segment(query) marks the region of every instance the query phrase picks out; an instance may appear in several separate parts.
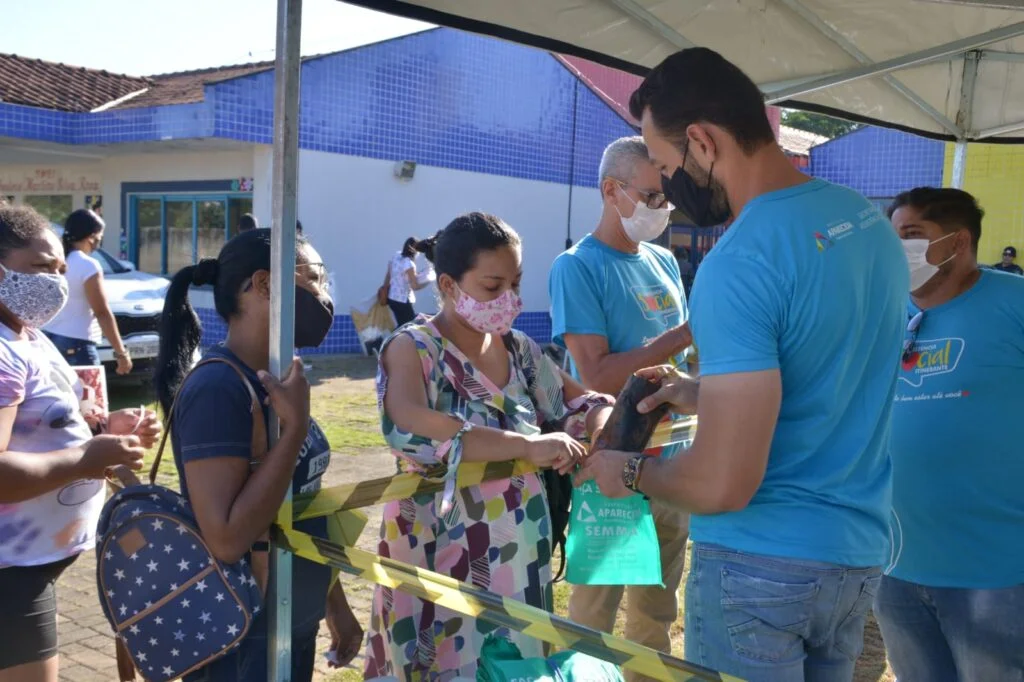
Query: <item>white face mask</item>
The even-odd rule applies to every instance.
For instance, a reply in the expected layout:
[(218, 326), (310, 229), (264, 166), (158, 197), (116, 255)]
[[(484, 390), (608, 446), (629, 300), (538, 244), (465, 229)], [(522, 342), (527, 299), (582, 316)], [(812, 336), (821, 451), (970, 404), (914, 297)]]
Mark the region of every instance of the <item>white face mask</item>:
[(902, 240), (903, 246), (910, 270), (910, 292), (916, 291), (925, 285), (938, 271), (941, 266), (955, 258), (955, 253), (940, 264), (934, 265), (927, 261), (927, 251), (931, 245), (942, 241), (949, 237), (954, 236), (954, 232), (931, 242), (926, 239), (908, 239)]
[[(638, 244), (658, 237), (667, 227), (672, 207), (670, 203), (663, 208), (654, 210), (641, 201), (637, 201), (632, 217), (626, 218), (619, 213), (622, 225), (629, 239), (633, 242)], [(616, 184), (617, 188), (628, 198), (633, 201), (620, 185)]]

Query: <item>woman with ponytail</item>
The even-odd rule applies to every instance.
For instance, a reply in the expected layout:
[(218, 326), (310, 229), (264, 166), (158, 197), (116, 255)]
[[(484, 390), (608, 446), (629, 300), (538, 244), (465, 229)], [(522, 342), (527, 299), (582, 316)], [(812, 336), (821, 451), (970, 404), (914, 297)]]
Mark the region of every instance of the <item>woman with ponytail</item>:
[(67, 266), (66, 277), (69, 289), (68, 302), (58, 315), (43, 329), (71, 366), (100, 365), (97, 343), (105, 336), (112, 346), (117, 363), (117, 373), (122, 376), (131, 372), (132, 362), (121, 337), (104, 291), (102, 265), (91, 255), (102, 242), (105, 224), (101, 217), (89, 209), (80, 209), (71, 213), (65, 223), (62, 241)]
[[(183, 496), (189, 499), (205, 541), (218, 559), (230, 564), (267, 549), (259, 543), (274, 520), (290, 484), (293, 494), (317, 491), (330, 460), (330, 446), (320, 426), (309, 416), (310, 391), (301, 362), (296, 358), (282, 379), (269, 375), (271, 230), (256, 228), (237, 235), (224, 246), (217, 259), (207, 259), (176, 274), (168, 290), (160, 328), (161, 348), (155, 380), (159, 400), (170, 421), (170, 436)], [(295, 557), (292, 572), (292, 681), (307, 682), (312, 679), (319, 622), (325, 617), (332, 636), (332, 664), (345, 665), (359, 652), (363, 631), (348, 606), (340, 581), (331, 582), (331, 568)], [(296, 251), (295, 346), (318, 347), (333, 323), (334, 313), (322, 261), (314, 248), (299, 237)], [(239, 649), (184, 677), (184, 682), (262, 682), (267, 672), (267, 626), (265, 611), (260, 611)], [(187, 298), (190, 286), (212, 285), (215, 307), (229, 329), (225, 343), (208, 349), (203, 360), (220, 360), (199, 366), (189, 375), (201, 335), (199, 321)], [(271, 407), (282, 422), (280, 438), (256, 466), (251, 464), (254, 417), (268, 422)], [(298, 530), (326, 537), (326, 518), (295, 523)], [(250, 391), (227, 361), (240, 369), (264, 406), (263, 414), (253, 415)]]

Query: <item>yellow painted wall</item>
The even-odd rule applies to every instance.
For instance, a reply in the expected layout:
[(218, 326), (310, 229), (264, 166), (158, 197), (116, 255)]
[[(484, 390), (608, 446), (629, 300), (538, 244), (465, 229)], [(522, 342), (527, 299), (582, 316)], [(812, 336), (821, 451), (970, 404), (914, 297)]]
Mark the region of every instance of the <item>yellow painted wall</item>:
[[(963, 189), (975, 196), (985, 213), (978, 257), (982, 264), (994, 264), (1000, 260), (1002, 249), (1009, 244), (1018, 249), (1018, 264), (1024, 263), (1024, 226), (1024, 145), (991, 145), (970, 143), (967, 152), (967, 162)], [(944, 176), (944, 186), (951, 186), (954, 144), (950, 143), (946, 145)]]

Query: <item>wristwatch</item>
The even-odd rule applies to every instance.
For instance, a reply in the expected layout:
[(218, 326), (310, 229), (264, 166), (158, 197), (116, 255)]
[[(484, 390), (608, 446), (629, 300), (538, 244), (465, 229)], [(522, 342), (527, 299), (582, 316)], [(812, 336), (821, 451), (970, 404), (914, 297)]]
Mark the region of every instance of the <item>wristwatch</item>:
[(622, 476), (625, 487), (635, 492), (639, 493), (639, 483), (642, 472), (643, 466), (647, 458), (644, 454), (635, 454), (628, 459), (624, 467)]

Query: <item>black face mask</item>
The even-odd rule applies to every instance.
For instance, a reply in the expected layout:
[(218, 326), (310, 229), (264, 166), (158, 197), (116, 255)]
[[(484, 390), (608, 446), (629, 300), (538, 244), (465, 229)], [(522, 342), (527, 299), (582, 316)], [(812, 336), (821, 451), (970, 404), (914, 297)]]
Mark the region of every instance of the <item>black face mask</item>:
[(686, 161), (686, 154), (684, 154), (683, 165), (678, 168), (670, 179), (662, 176), (662, 185), (664, 194), (672, 204), (683, 211), (698, 227), (711, 227), (723, 224), (731, 217), (731, 211), (727, 205), (716, 210), (712, 207), (714, 193), (711, 188), (713, 164), (708, 173), (708, 181), (704, 187), (700, 187), (684, 169)]
[(294, 344), (296, 348), (314, 348), (320, 346), (334, 322), (334, 308), (333, 301), (327, 296), (319, 297), (303, 287), (295, 287), (295, 313)]

